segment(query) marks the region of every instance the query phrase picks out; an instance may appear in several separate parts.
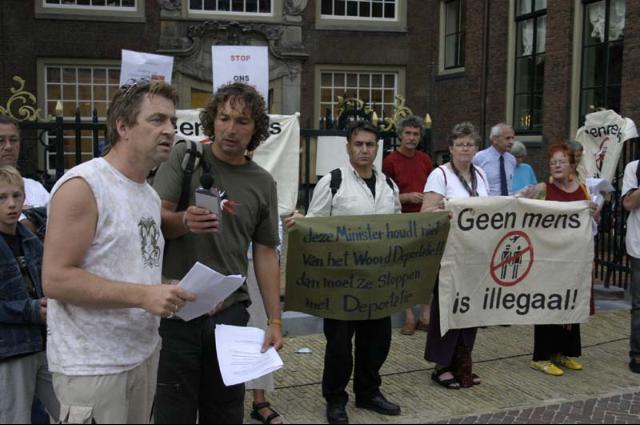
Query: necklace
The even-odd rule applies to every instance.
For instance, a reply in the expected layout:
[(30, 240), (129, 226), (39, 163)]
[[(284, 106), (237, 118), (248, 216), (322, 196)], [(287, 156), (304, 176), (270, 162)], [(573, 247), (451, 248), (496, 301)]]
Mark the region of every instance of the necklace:
[(452, 161), (450, 163), (452, 169), (454, 173), (458, 178), (462, 185), (465, 190), (469, 193), (470, 197), (478, 197), (479, 195), (477, 191), (477, 179), (475, 169), (472, 163), (470, 165), (471, 183), (471, 188), (467, 181), (461, 174)]

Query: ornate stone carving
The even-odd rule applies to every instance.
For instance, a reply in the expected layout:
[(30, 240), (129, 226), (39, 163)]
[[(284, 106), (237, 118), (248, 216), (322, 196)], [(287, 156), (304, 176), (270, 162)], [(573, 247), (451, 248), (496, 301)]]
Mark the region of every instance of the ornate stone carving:
[(309, 56), (304, 52), (304, 48), (301, 44), (295, 45), (287, 45), (285, 50), (282, 45), (283, 35), (285, 32), (285, 27), (280, 25), (259, 23), (252, 23), (242, 24), (238, 22), (229, 22), (207, 21), (200, 24), (189, 27), (187, 33), (187, 37), (193, 41), (194, 45), (189, 50), (199, 47), (195, 45), (200, 43), (203, 38), (214, 38), (216, 41), (212, 44), (219, 45), (250, 45), (252, 40), (266, 40), (271, 54), (277, 58), (282, 59), (287, 56)]
[(296, 79), (301, 71), (301, 62), (309, 56), (302, 44), (301, 29), (297, 26), (272, 23), (215, 21), (205, 21), (185, 28), (185, 37), (166, 40), (164, 45), (169, 48), (158, 53), (167, 53), (176, 57), (175, 67), (178, 72), (202, 81), (211, 81), (211, 45), (267, 45), (270, 53), (270, 74), (272, 79), (288, 77), (292, 81)]
[(182, 6), (181, 5), (182, 1), (180, 0), (158, 0), (159, 6), (160, 4), (161, 9), (165, 10), (174, 11), (180, 11)]
[(284, 0), (284, 10), (285, 20), (289, 22), (301, 22), (302, 20), (301, 14), (302, 15), (308, 3), (308, 0)]

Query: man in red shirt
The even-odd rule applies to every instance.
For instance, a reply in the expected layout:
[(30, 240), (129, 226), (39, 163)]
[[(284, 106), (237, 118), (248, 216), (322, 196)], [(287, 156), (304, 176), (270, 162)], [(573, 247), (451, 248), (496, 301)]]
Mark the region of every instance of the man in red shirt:
[[(422, 120), (414, 115), (405, 118), (399, 123), (397, 132), (400, 142), (399, 147), (385, 158), (383, 165), (383, 172), (395, 181), (400, 190), (400, 198), (403, 213), (411, 213), (420, 212), (424, 194), (424, 189), (427, 179), (433, 168), (433, 162), (429, 155), (417, 149), (424, 134), (424, 128)], [(411, 336), (417, 329), (426, 331), (429, 320), (430, 305), (422, 305), (420, 318), (417, 322), (412, 309), (407, 309), (405, 322), (400, 333)]]

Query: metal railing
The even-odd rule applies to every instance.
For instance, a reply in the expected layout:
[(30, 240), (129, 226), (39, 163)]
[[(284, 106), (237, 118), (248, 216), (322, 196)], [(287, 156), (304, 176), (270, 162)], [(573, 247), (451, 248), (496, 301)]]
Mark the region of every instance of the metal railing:
[[(91, 122), (83, 121), (78, 110), (73, 121), (65, 121), (63, 117), (57, 117), (54, 121), (46, 122), (33, 122), (25, 121), (20, 123), (23, 145), (27, 146), (40, 145), (44, 147), (41, 151), (43, 156), (41, 164), (44, 164), (45, 170), (39, 172), (46, 186), (51, 187), (64, 173), (68, 169), (85, 161), (90, 157), (97, 157), (101, 155), (102, 147), (106, 138), (106, 123), (99, 122), (97, 111), (93, 111)], [(89, 152), (82, 146), (88, 142), (92, 144)], [(54, 177), (49, 173), (54, 172)]]
[(633, 139), (626, 142), (612, 184), (616, 190), (603, 207), (599, 231), (595, 241), (595, 260), (596, 266), (595, 270), (596, 278), (602, 281), (605, 287), (616, 286), (627, 289), (631, 276), (631, 270), (625, 246), (627, 215), (622, 205), (621, 193), (622, 189), (624, 170), (628, 163), (638, 159), (638, 143), (640, 139)]

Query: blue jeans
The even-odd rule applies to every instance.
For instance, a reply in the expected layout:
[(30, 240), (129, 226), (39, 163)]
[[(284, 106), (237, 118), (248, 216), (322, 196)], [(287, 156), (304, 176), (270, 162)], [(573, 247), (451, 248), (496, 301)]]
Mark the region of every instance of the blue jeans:
[(632, 270), (632, 280), (629, 288), (631, 299), (631, 325), (630, 348), (630, 357), (640, 357), (640, 259), (630, 257)]

